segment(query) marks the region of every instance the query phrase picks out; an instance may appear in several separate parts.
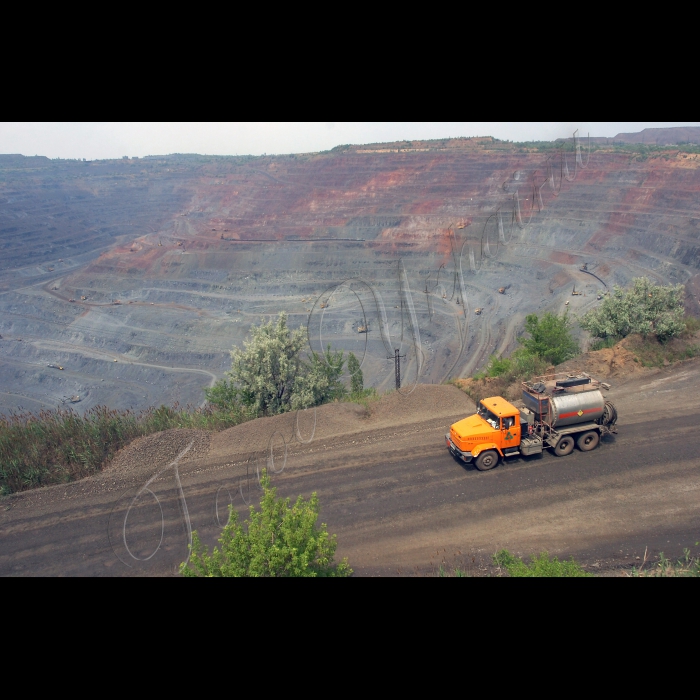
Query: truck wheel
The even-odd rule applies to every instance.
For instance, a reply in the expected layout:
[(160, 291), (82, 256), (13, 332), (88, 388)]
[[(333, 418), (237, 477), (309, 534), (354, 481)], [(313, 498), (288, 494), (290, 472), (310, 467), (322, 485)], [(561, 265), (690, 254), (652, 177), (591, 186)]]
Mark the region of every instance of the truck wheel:
[(497, 452), (493, 450), (488, 450), (481, 453), (476, 459), (475, 464), (478, 470), (483, 471), (489, 470), (493, 468), (498, 464), (499, 456)]
[(561, 438), (554, 449), (554, 451), (557, 456), (565, 456), (569, 454), (573, 451), (574, 445), (574, 441), (573, 437), (567, 435)]
[(599, 435), (597, 431), (590, 431), (583, 434), (578, 438), (577, 443), (579, 450), (584, 451), (589, 451), (594, 449), (598, 446), (600, 439)]

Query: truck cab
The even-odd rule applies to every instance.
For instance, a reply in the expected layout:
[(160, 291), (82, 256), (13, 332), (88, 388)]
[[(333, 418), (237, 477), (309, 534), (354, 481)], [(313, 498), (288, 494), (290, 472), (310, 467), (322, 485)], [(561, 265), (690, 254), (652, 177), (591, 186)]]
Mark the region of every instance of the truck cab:
[(483, 399), (478, 405), (476, 413), (453, 424), (445, 437), (447, 445), (453, 455), (467, 463), (474, 461), (477, 468), (483, 471), (495, 467), (502, 457), (520, 454), (520, 449), (523, 426), (527, 434), (527, 424), (522, 424), (520, 410), (504, 399), (498, 396)]

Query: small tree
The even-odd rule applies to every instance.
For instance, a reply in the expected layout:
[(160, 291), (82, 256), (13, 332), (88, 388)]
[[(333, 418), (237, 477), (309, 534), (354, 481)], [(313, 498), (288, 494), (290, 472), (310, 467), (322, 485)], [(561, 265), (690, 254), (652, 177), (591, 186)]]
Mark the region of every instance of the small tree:
[(301, 357), (307, 341), (307, 329), (290, 330), (287, 325), (287, 315), (281, 311), (275, 324), (271, 321), (251, 328), (252, 339), (244, 343), (244, 348), (236, 348), (231, 352), (232, 362), (231, 369), (225, 373), (231, 381), (222, 380), (204, 393), (210, 401), (221, 408), (238, 400), (257, 415), (274, 415), (288, 411), (322, 404), (343, 397), (347, 392), (340, 379), (345, 361), (342, 351), (332, 352), (330, 344), (322, 355), (312, 352), (309, 358)]
[(294, 332), (287, 328), (287, 314), (281, 311), (275, 324), (271, 321), (251, 328), (252, 340), (244, 342), (244, 349), (236, 348), (231, 351), (232, 366), (226, 373), (237, 386), (243, 403), (251, 407), (259, 414), (270, 415), (281, 413), (291, 408), (295, 382), (301, 365), (300, 354), (306, 342), (306, 331), (301, 328)]
[(290, 507), (290, 499), (277, 498), (275, 488), (271, 488), (267, 471), (263, 470), (261, 481), (263, 492), (258, 512), (253, 505), (245, 528), (240, 524), (237, 513), (229, 506), (230, 518), (219, 539), (220, 549), (216, 547), (210, 556), (207, 548), (203, 547), (195, 530), (193, 534), (189, 564), (182, 563), (179, 570), (184, 576), (229, 577), (316, 577), (323, 576), (344, 577), (352, 575), (346, 559), (335, 565), (333, 561), (337, 544), (335, 535), (329, 536), (325, 523), (318, 527), (319, 503), (317, 494), (313, 493), (307, 502), (300, 495), (294, 505)]
[(302, 361), (299, 372), (295, 381), (291, 404), (294, 409), (320, 405), (337, 399), (341, 399), (348, 393), (340, 379), (345, 362), (343, 350), (332, 352), (330, 343), (322, 355), (312, 352), (310, 360)]
[(363, 373), (360, 367), (360, 363), (354, 353), (350, 352), (348, 358), (348, 372), (350, 373), (351, 387), (351, 394), (358, 396), (363, 393), (364, 389)]
[(559, 364), (578, 354), (579, 350), (578, 343), (570, 334), (571, 322), (567, 312), (560, 316), (550, 312), (546, 312), (541, 319), (535, 314), (531, 314), (526, 317), (525, 331), (530, 334), (529, 338), (518, 338), (518, 342), (522, 344), (528, 354), (536, 356), (554, 365)]
[(205, 396), (208, 402), (213, 406), (222, 411), (226, 411), (234, 409), (239, 405), (239, 392), (232, 382), (223, 379), (217, 381), (212, 387), (208, 387), (204, 389)]
[(626, 290), (616, 285), (611, 296), (606, 296), (599, 307), (586, 313), (580, 321), (580, 326), (598, 338), (622, 338), (633, 333), (638, 333), (644, 336), (655, 334), (659, 340), (663, 342), (682, 333), (685, 329), (683, 300), (684, 288), (681, 284), (668, 286), (656, 285), (646, 278), (634, 278), (632, 287)]

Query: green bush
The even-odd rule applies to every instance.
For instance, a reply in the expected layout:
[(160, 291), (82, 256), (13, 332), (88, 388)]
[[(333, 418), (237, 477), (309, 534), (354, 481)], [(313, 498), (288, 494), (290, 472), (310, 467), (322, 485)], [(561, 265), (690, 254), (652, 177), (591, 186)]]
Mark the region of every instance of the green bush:
[(206, 400), (213, 406), (220, 410), (230, 410), (240, 405), (240, 399), (238, 390), (233, 383), (224, 379), (220, 379), (212, 387), (206, 388), (204, 390)]
[(238, 514), (229, 505), (229, 520), (219, 539), (220, 549), (215, 547), (211, 556), (194, 531), (189, 562), (181, 564), (180, 571), (184, 576), (193, 577), (345, 577), (353, 574), (345, 558), (338, 564), (333, 563), (336, 547), (336, 535), (329, 536), (325, 524), (316, 525), (319, 513), (319, 501), (315, 492), (307, 502), (300, 495), (294, 505), (290, 506), (290, 499), (277, 498), (276, 489), (271, 487), (267, 471), (263, 470), (261, 485), (263, 489), (259, 512), (252, 505), (245, 529), (238, 519)]
[(525, 331), (530, 337), (519, 337), (518, 341), (525, 349), (528, 355), (540, 358), (554, 365), (560, 364), (578, 354), (579, 348), (577, 343), (571, 334), (571, 320), (567, 312), (561, 315), (547, 312), (541, 318), (536, 314), (531, 314), (526, 317), (525, 324)]
[(626, 290), (616, 285), (612, 294), (606, 296), (599, 307), (584, 314), (579, 323), (582, 328), (598, 338), (605, 339), (613, 337), (620, 338), (636, 333), (646, 336), (653, 333), (662, 343), (685, 332), (687, 326), (684, 317), (684, 288), (682, 284), (666, 286), (653, 284), (648, 278), (634, 278), (632, 287)]
[(495, 355), (492, 355), (486, 368), (480, 373), (474, 374), (473, 378), (479, 380), (488, 377), (492, 378), (501, 377), (507, 382), (511, 382), (538, 375), (545, 372), (549, 362), (535, 355), (530, 354), (526, 348), (519, 348), (511, 354), (511, 358), (499, 358)]
[(508, 550), (504, 549), (494, 555), (493, 560), (495, 565), (506, 570), (511, 577), (593, 577), (571, 558), (567, 561), (559, 561), (557, 557), (550, 558), (546, 551), (538, 556), (531, 557), (530, 564), (526, 564), (522, 559), (513, 555)]
[(499, 358), (495, 355), (492, 355), (486, 370), (486, 376), (495, 377), (506, 375), (512, 372), (513, 368), (513, 361), (506, 358)]
[(534, 376), (543, 374), (550, 363), (546, 359), (530, 353), (526, 348), (520, 348), (511, 353), (511, 358), (513, 365), (514, 378), (530, 378)]
[(276, 415), (287, 411), (314, 406), (343, 397), (347, 392), (340, 380), (345, 360), (342, 351), (331, 352), (330, 344), (322, 356), (313, 352), (307, 359), (301, 356), (307, 341), (307, 329), (290, 330), (287, 326), (287, 314), (281, 311), (275, 323), (271, 321), (251, 328), (252, 338), (244, 343), (244, 348), (236, 348), (231, 351), (232, 362), (230, 371), (225, 372), (235, 389), (236, 399), (259, 415)]
[(360, 363), (354, 353), (350, 352), (348, 356), (348, 372), (350, 373), (351, 389), (351, 395), (362, 395), (364, 388), (364, 383), (363, 374), (360, 365)]

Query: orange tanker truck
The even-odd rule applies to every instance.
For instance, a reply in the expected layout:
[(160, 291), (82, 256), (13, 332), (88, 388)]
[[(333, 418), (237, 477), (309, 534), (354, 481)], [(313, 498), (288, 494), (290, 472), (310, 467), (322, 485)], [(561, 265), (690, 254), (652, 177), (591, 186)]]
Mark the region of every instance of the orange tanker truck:
[(447, 446), (454, 457), (475, 465), (482, 472), (497, 466), (501, 459), (519, 455), (541, 454), (548, 447), (558, 456), (567, 456), (576, 446), (582, 451), (589, 451), (597, 447), (603, 434), (616, 433), (617, 412), (613, 404), (604, 397), (601, 390), (608, 390), (610, 385), (594, 379), (585, 373), (579, 375), (559, 374), (544, 375), (522, 384), (522, 408), (518, 408), (501, 397), (497, 396), (483, 399), (479, 404), (476, 413), (453, 424), (445, 437)]

